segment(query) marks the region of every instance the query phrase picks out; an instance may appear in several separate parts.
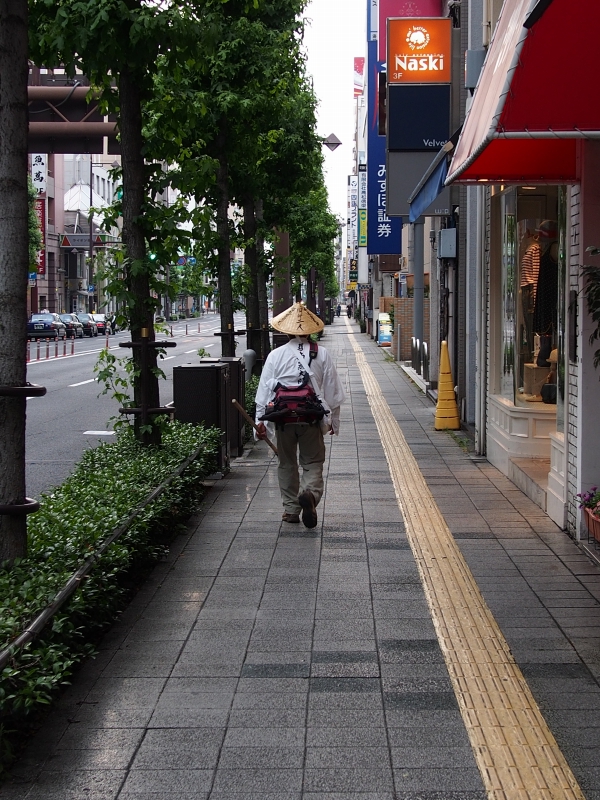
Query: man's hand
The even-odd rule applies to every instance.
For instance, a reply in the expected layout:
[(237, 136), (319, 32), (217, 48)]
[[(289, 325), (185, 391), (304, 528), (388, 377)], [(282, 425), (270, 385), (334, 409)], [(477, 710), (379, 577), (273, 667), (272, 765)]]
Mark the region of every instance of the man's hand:
[(264, 423), (260, 422), (257, 427), (256, 431), (257, 435), (257, 438), (261, 440), (265, 440), (267, 437), (267, 431), (266, 427)]

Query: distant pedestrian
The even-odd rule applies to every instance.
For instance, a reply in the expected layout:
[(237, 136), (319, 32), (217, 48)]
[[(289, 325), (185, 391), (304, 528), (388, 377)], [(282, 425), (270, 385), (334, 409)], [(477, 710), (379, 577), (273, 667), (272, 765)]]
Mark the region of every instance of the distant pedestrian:
[[(317, 507), (324, 491), (323, 468), (325, 457), (324, 434), (339, 434), (340, 405), (345, 401), (345, 393), (332, 359), (326, 349), (309, 340), (309, 335), (323, 330), (324, 323), (301, 303), (297, 303), (272, 320), (272, 328), (289, 336), (289, 342), (271, 351), (265, 362), (256, 395), (256, 419), (259, 439), (276, 434), (279, 463), (278, 468), (278, 481), (284, 509), (282, 520), (289, 523), (298, 523), (302, 512), (302, 520), (307, 529), (317, 526)], [(298, 463), (303, 471), (300, 478)]]
[(352, 314), (352, 306), (350, 303), (347, 307), (347, 317), (350, 318), (351, 318)]
[(336, 313), (337, 317), (340, 317), (341, 313), (341, 304), (338, 304), (336, 308)]

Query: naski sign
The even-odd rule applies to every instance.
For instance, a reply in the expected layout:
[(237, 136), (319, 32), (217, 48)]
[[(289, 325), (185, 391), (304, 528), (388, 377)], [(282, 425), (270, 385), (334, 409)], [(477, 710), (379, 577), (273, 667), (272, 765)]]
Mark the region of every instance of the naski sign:
[(387, 83), (451, 83), (451, 37), (452, 21), (447, 18), (417, 18), (409, 17), (388, 19), (387, 40), (388, 44), (387, 63)]

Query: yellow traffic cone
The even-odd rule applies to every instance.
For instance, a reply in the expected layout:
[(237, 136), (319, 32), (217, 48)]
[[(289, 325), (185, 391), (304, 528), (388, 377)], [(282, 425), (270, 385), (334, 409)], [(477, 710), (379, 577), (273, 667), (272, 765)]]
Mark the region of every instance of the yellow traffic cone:
[(460, 429), (460, 423), (451, 371), (447, 342), (442, 340), (441, 345), (438, 390), (438, 398), (437, 402), (434, 426), (436, 430), (456, 430)]

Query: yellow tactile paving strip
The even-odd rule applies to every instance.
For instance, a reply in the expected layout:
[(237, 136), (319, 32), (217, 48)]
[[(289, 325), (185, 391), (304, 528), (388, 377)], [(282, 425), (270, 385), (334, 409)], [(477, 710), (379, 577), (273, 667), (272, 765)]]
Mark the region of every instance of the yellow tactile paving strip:
[(398, 424), (382, 394), (378, 383), (346, 321), (361, 376), (385, 452), (399, 505), (405, 521), (408, 538), (419, 569), (436, 631), (489, 800), (554, 799), (584, 799), (584, 795), (548, 727), (510, 650), (432, 496)]

